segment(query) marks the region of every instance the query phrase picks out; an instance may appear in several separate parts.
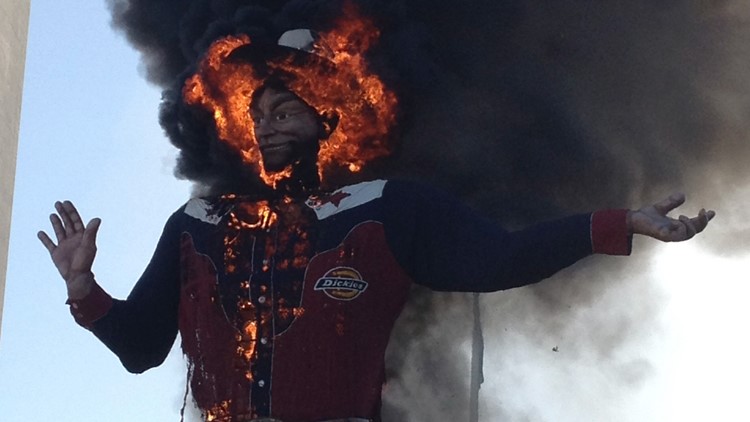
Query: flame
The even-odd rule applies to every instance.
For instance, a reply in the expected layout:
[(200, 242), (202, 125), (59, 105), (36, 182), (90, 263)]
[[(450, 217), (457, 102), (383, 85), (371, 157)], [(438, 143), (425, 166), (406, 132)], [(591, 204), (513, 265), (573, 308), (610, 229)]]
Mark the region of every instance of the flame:
[[(306, 311), (301, 307), (290, 304), (283, 298), (278, 298), (278, 302), (267, 302), (277, 300), (266, 284), (259, 286), (261, 296), (254, 302), (251, 295), (252, 273), (249, 279), (244, 271), (249, 268), (270, 271), (273, 267), (285, 271), (292, 269), (303, 272), (313, 251), (308, 231), (309, 223), (306, 219), (307, 206), (299, 203), (288, 197), (283, 197), (272, 200), (259, 200), (234, 194), (225, 194), (220, 197), (216, 208), (224, 211), (224, 263), (226, 274), (238, 273), (245, 274), (238, 282), (237, 312), (233, 322), (235, 327), (232, 364), (236, 374), (249, 383), (254, 382), (253, 366), (258, 358), (259, 347), (257, 343), (265, 344), (275, 336), (275, 315), (287, 325)], [(226, 401), (206, 409), (206, 419), (217, 422), (235, 420), (250, 420), (252, 416), (242, 419), (237, 415), (225, 412), (238, 410), (229, 408), (231, 403)], [(262, 251), (262, 259), (258, 263), (256, 252)], [(234, 402), (235, 407), (245, 405)]]
[(282, 298), (277, 302), (277, 314), (281, 320), (287, 320), (291, 318), (296, 318), (301, 316), (305, 313), (304, 308), (300, 307), (296, 307), (289, 304)]
[[(241, 246), (241, 234), (243, 230), (268, 230), (274, 226), (278, 220), (278, 214), (272, 210), (267, 200), (252, 203), (244, 202), (237, 204), (233, 210), (228, 214), (227, 225), (228, 230), (224, 237), (224, 242), (225, 248), (224, 255), (225, 267), (227, 273), (234, 273), (237, 269), (236, 263), (239, 257), (239, 250)], [(234, 195), (225, 195), (223, 199), (233, 200), (237, 197)]]
[(205, 420), (210, 422), (214, 421), (227, 420), (231, 417), (230, 410), (231, 400), (224, 400), (210, 409), (206, 411)]
[(255, 351), (256, 346), (257, 332), (257, 325), (256, 321), (247, 321), (244, 325), (242, 334), (243, 342), (239, 348), (238, 352), (241, 354), (245, 361), (249, 362), (253, 359)]
[[(283, 75), (288, 88), (323, 115), (339, 115), (339, 124), (328, 139), (322, 142), (319, 154), (319, 172), (322, 180), (326, 181), (326, 175), (339, 166), (355, 174), (370, 160), (390, 154), (392, 150), (388, 136), (396, 120), (397, 98), (369, 68), (364, 55), (377, 40), (380, 33), (371, 20), (361, 15), (353, 3), (346, 1), (341, 15), (331, 31), (321, 34), (317, 50), (326, 50), (326, 59), (311, 55), (309, 65), (299, 66), (299, 57), (292, 54), (279, 58), (269, 59), (266, 63), (271, 74)], [(247, 164), (255, 167), (266, 184), (273, 187), (281, 180), (291, 175), (291, 168), (270, 175), (263, 170), (261, 154), (254, 140), (253, 126), (249, 111), (252, 93), (262, 84), (266, 76), (260, 76), (250, 63), (227, 59), (239, 47), (252, 44), (247, 35), (225, 37), (214, 42), (200, 64), (198, 72), (188, 79), (183, 88), (183, 97), (187, 104), (200, 106), (213, 115), (219, 138), (237, 150)]]

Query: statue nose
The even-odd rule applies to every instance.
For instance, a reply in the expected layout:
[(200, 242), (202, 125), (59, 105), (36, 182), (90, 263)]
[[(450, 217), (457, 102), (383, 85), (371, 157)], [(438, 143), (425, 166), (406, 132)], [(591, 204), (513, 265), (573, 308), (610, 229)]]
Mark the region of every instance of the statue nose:
[(254, 129), (256, 136), (261, 137), (269, 135), (275, 133), (275, 128), (268, 119), (258, 119), (260, 120), (254, 125)]

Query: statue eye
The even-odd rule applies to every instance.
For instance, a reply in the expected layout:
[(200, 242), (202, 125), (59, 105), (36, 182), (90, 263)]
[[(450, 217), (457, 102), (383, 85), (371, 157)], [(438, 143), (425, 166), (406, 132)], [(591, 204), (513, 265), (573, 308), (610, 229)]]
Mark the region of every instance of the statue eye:
[(289, 119), (292, 115), (290, 113), (284, 112), (280, 112), (274, 115), (274, 120), (278, 122), (284, 121)]

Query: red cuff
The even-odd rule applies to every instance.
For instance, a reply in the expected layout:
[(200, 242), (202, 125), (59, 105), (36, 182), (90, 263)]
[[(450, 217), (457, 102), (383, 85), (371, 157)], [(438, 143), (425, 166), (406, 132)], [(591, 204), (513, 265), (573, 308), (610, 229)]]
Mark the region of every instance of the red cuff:
[(67, 299), (66, 304), (70, 305), (70, 311), (77, 323), (85, 328), (90, 329), (95, 321), (101, 318), (107, 314), (112, 306), (112, 297), (108, 294), (95, 282), (90, 292), (84, 298), (75, 300)]
[(622, 209), (614, 209), (610, 210), (601, 210), (593, 213), (591, 219), (591, 232), (592, 252), (597, 254), (618, 255), (630, 255), (632, 247), (632, 235), (628, 232), (627, 223), (627, 216), (628, 210)]

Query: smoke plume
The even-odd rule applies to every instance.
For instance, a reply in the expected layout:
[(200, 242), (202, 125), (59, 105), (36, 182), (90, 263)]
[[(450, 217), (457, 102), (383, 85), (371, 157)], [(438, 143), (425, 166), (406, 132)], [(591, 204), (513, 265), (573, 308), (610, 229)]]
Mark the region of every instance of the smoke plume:
[[(538, 220), (604, 207), (635, 207), (658, 200), (675, 190), (686, 190), (693, 207), (716, 207), (727, 224), (712, 229), (703, 242), (722, 255), (749, 251), (749, 226), (733, 198), (746, 195), (750, 94), (750, 7), (733, 0), (707, 1), (694, 0), (607, 2), (572, 0), (446, 1), (362, 0), (355, 2), (383, 28), (379, 45), (368, 54), (371, 64), (398, 93), (401, 105), (400, 145), (396, 155), (371, 169), (381, 177), (406, 177), (442, 187), (513, 229)], [(545, 353), (544, 364), (571, 374), (584, 367), (601, 367), (596, 376), (606, 376), (612, 397), (637, 390), (649, 375), (649, 362), (631, 348), (657, 316), (662, 295), (654, 285), (637, 277), (638, 258), (624, 261), (595, 258), (534, 287), (483, 297), (488, 344), (488, 367), (500, 368), (500, 385), (509, 386), (520, 367), (535, 375), (543, 369), (523, 367), (523, 358)], [(228, 34), (246, 33), (258, 40), (274, 40), (287, 29), (306, 27), (324, 31), (342, 5), (339, 0), (243, 1), (109, 0), (115, 25), (142, 54), (146, 79), (166, 89), (161, 121), (172, 142), (181, 150), (176, 173), (203, 185), (228, 186), (242, 176), (238, 158), (215, 141), (208, 119), (184, 108), (178, 90), (212, 40)], [(388, 421), (464, 420), (468, 414), (468, 343), (471, 332), (470, 298), (459, 294), (430, 294), (418, 289), (400, 321), (389, 354), (389, 379), (385, 394), (384, 419)], [(483, 420), (548, 420), (533, 396), (518, 397), (519, 392), (502, 389), (500, 397), (484, 397)], [(567, 335), (577, 340), (551, 351)], [(610, 305), (604, 313), (591, 312), (600, 302)], [(746, 235), (726, 240), (730, 231)], [(618, 348), (632, 351), (624, 357), (617, 354)], [(216, 167), (215, 162), (236, 163)]]

